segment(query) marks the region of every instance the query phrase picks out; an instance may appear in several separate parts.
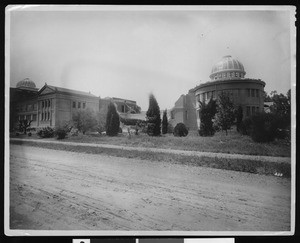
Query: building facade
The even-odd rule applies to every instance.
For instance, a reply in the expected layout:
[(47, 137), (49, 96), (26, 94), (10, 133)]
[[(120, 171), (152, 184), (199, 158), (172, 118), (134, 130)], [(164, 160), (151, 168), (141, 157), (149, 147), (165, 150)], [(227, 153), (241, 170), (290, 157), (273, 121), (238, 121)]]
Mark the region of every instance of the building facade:
[(243, 118), (248, 117), (258, 112), (262, 112), (264, 109), (264, 92), (265, 82), (259, 79), (255, 79), (245, 78), (245, 72), (243, 64), (230, 56), (225, 56), (213, 66), (210, 76), (210, 81), (199, 85), (189, 91), (188, 95), (182, 95), (176, 102), (174, 107), (171, 111), (171, 120), (172, 124), (176, 124), (182, 122), (190, 129), (194, 130), (199, 128), (200, 124), (199, 110), (200, 108), (200, 102), (207, 102), (211, 99), (217, 99), (218, 95), (222, 93), (227, 93), (230, 97), (236, 107), (241, 106), (243, 113)]
[[(83, 110), (88, 109), (101, 116), (106, 117), (108, 106), (110, 102), (114, 102), (118, 112), (123, 113), (128, 112), (130, 106), (134, 110), (137, 106), (135, 101), (116, 98), (108, 98), (102, 99), (90, 93), (53, 86), (46, 83), (40, 90), (37, 89), (35, 83), (27, 78), (17, 83), (16, 88), (10, 88), (10, 130), (18, 128), (19, 122), (21, 120), (31, 120), (31, 128), (54, 127), (63, 125), (71, 121), (74, 113)], [(119, 104), (128, 104), (125, 109)]]

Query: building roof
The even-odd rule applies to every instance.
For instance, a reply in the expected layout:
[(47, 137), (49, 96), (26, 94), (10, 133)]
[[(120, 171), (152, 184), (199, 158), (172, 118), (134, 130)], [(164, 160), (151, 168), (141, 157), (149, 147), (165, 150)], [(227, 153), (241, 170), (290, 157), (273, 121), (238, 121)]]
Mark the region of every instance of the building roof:
[(26, 78), (20, 81), (16, 84), (16, 88), (21, 89), (28, 90), (37, 91), (38, 89), (36, 87), (35, 83), (31, 80), (28, 78)]
[(45, 84), (43, 88), (38, 92), (40, 92), (46, 88), (47, 87), (49, 88), (55, 92), (60, 93), (71, 94), (84, 96), (93, 97), (98, 97), (94, 95), (89, 92), (85, 92), (71, 89), (64, 88), (50, 85), (46, 84)]
[(210, 76), (211, 79), (214, 79), (215, 75), (221, 73), (231, 71), (242, 73), (244, 75), (246, 74), (243, 64), (238, 60), (234, 58), (233, 59), (230, 55), (226, 55), (228, 56), (225, 56), (219, 61), (214, 65), (213, 65)]

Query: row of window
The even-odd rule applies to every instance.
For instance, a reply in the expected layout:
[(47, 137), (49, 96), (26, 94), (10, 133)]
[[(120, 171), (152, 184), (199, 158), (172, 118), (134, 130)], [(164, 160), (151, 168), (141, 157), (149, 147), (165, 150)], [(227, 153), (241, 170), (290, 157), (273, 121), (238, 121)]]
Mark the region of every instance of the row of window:
[[(86, 103), (84, 102), (79, 102), (73, 101), (73, 103), (72, 107), (75, 108), (81, 109), (81, 105), (82, 103), (82, 108), (85, 109), (86, 107)], [(76, 104), (77, 102), (77, 106)]]
[(47, 100), (45, 100), (41, 101), (41, 107), (44, 108), (51, 107), (51, 100), (49, 99)]
[(48, 112), (42, 112), (40, 116), (40, 121), (49, 121), (51, 119), (51, 115), (50, 114), (52, 113)]
[(22, 116), (24, 115), (19, 115), (18, 118), (18, 120), (29, 120), (36, 121), (37, 115), (36, 114), (32, 114), (30, 115), (26, 115)]
[(247, 96), (250, 97), (259, 97), (259, 90), (257, 89), (247, 89)]
[(25, 111), (32, 111), (37, 109), (37, 105), (35, 104), (28, 104), (24, 105), (21, 105), (16, 107), (16, 111), (18, 112), (22, 111), (20, 112)]
[(259, 107), (255, 106), (247, 106), (246, 109), (246, 115), (247, 117), (255, 114), (259, 112)]
[(223, 72), (225, 73), (220, 73), (215, 75), (214, 78), (215, 79), (226, 78), (230, 78), (239, 77), (244, 78), (244, 74), (243, 73), (235, 72)]

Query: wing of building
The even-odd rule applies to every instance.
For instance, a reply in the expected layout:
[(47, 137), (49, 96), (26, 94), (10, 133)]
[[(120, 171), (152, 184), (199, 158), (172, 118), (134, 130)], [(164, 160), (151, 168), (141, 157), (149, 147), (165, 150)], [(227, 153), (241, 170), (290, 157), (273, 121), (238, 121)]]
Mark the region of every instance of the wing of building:
[(72, 116), (75, 112), (80, 110), (89, 109), (101, 115), (106, 116), (108, 105), (111, 102), (115, 103), (117, 110), (120, 114), (128, 112), (134, 113), (138, 113), (139, 111), (138, 107), (135, 101), (117, 98), (108, 98), (102, 99), (94, 95), (89, 92), (85, 92), (53, 86), (46, 83), (40, 90), (37, 89), (35, 83), (27, 78), (17, 83), (16, 88), (12, 87), (10, 89), (10, 130), (17, 128), (20, 120), (32, 120), (31, 127), (33, 128), (50, 127), (54, 127), (62, 125), (72, 120)]
[(187, 95), (182, 95), (176, 102), (174, 107), (170, 110), (170, 121), (173, 126), (180, 122), (184, 123), (189, 129), (194, 130), (198, 129), (200, 124), (199, 109), (199, 101), (204, 102), (208, 102), (211, 98), (216, 100), (220, 93), (225, 92), (229, 94), (236, 107), (241, 106), (243, 110), (243, 118), (247, 117), (257, 112), (260, 112), (264, 110), (264, 92), (265, 82), (259, 79), (245, 78), (245, 72), (243, 64), (230, 56), (225, 56), (213, 66), (210, 76), (210, 81), (201, 84), (190, 90)]

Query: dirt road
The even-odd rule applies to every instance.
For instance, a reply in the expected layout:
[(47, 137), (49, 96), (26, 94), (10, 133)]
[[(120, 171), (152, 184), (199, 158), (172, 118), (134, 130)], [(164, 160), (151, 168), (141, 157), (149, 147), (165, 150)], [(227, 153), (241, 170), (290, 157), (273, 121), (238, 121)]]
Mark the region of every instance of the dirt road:
[(290, 179), (239, 172), (176, 164), (168, 162), (157, 162), (98, 155), (59, 151), (19, 145), (10, 145), (10, 225), (12, 229), (69, 230), (129, 230), (214, 231), (290, 231), (290, 216), (291, 186)]

